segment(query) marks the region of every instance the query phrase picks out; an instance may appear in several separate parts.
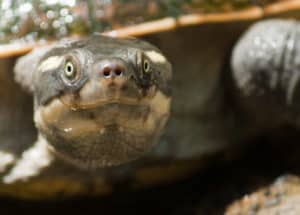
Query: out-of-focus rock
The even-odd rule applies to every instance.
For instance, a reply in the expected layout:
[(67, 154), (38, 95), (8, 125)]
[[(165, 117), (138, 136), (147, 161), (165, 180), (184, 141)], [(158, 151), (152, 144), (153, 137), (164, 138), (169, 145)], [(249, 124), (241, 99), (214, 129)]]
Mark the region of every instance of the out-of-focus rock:
[(228, 215), (300, 215), (300, 179), (298, 176), (288, 175), (280, 178), (276, 180), (274, 184), (270, 185), (269, 187), (263, 188), (252, 194), (246, 195), (241, 199), (235, 202), (229, 206), (225, 214)]

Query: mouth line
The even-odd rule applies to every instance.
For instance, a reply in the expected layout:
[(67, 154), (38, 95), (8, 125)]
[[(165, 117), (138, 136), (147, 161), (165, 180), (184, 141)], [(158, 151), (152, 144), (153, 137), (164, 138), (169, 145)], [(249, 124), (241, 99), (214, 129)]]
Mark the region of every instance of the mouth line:
[(89, 102), (69, 102), (62, 98), (60, 98), (60, 101), (65, 105), (71, 109), (74, 110), (79, 110), (94, 109), (100, 107), (100, 106), (104, 106), (112, 104), (118, 104), (132, 106), (148, 106), (148, 103), (146, 99), (125, 98), (123, 98), (99, 99)]

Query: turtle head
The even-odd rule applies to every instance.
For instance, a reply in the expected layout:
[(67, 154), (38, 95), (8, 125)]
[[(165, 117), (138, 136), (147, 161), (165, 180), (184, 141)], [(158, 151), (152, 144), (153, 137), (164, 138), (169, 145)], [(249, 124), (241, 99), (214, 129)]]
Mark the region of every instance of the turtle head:
[(39, 131), (47, 140), (53, 151), (59, 156), (72, 163), (85, 168), (94, 168), (117, 165), (138, 158), (150, 150), (152, 146), (156, 144), (168, 118), (170, 109), (170, 91), (171, 65), (158, 49), (148, 43), (135, 39), (118, 39), (96, 35), (84, 40), (76, 41), (56, 47), (45, 53), (37, 65), (32, 77), (35, 106), (35, 123)]

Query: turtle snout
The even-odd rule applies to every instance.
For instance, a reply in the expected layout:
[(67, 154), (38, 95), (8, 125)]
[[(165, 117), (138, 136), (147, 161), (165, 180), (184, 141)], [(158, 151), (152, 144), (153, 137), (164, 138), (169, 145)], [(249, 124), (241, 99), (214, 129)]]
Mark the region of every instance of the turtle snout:
[(96, 72), (100, 80), (103, 84), (112, 85), (118, 85), (120, 86), (124, 84), (128, 78), (128, 69), (124, 61), (120, 59), (110, 59), (108, 60), (104, 60), (98, 63), (96, 67)]

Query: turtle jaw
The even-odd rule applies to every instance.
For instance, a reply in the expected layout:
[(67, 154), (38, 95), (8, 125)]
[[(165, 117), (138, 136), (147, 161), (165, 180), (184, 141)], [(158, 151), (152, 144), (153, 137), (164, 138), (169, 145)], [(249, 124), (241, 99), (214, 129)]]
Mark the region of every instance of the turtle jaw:
[(136, 159), (140, 157), (150, 150), (152, 146), (156, 144), (169, 116), (171, 99), (163, 94), (162, 92), (158, 90), (151, 95), (140, 100), (131, 98), (116, 99), (118, 98), (104, 100), (99, 99), (88, 103), (78, 102), (76, 107), (70, 104), (71, 99), (66, 97), (53, 99), (50, 103), (45, 106), (40, 106), (36, 108), (35, 117), (35, 122), (37, 127), (40, 132), (47, 140), (55, 154), (67, 161), (85, 169), (93, 169), (101, 167), (114, 166)]

